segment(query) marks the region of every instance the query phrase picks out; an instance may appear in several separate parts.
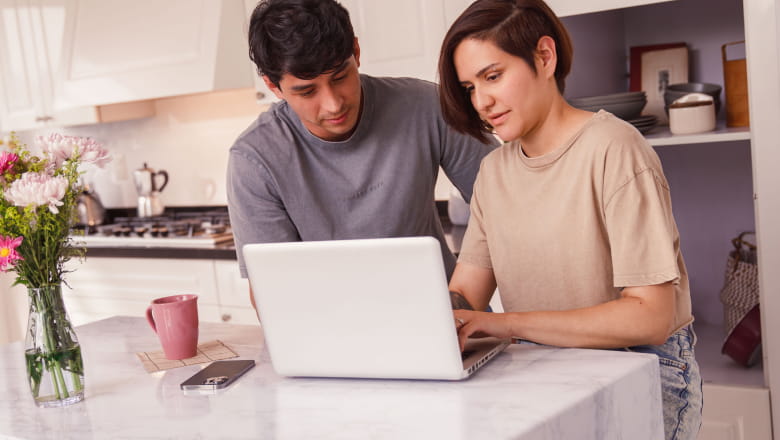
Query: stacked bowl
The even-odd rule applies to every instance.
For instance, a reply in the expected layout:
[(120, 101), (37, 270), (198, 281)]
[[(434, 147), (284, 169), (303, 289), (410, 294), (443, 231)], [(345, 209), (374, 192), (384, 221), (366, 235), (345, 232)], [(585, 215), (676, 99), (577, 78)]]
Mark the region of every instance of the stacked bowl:
[(654, 127), (657, 123), (657, 118), (654, 116), (640, 116), (647, 102), (646, 92), (642, 91), (628, 92), (577, 98), (572, 98), (567, 101), (572, 105), (577, 108), (589, 111), (596, 112), (602, 109), (634, 125), (640, 132), (645, 133)]
[(624, 120), (631, 120), (639, 117), (647, 102), (646, 92), (642, 91), (638, 91), (595, 96), (575, 98), (569, 99), (569, 103), (573, 106), (584, 110), (596, 112), (602, 109), (611, 113)]

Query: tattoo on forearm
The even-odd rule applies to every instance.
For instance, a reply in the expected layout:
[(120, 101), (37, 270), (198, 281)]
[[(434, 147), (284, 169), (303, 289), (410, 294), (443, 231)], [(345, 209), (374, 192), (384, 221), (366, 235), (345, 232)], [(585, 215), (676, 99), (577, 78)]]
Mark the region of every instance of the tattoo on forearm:
[(450, 297), (452, 305), (453, 310), (461, 309), (470, 310), (474, 310), (470, 303), (459, 293), (457, 292), (450, 291)]

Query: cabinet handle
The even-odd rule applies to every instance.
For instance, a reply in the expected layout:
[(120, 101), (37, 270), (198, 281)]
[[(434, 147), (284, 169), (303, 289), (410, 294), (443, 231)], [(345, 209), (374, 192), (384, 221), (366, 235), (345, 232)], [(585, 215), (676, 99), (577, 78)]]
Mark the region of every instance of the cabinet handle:
[(231, 320), (232, 318), (233, 317), (229, 314), (222, 314), (221, 318), (223, 322), (227, 322)]
[(50, 116), (39, 116), (35, 118), (36, 123), (37, 122), (47, 122), (52, 120), (54, 118)]
[(262, 92), (258, 91), (256, 93), (256, 100), (261, 100), (265, 98), (266, 94)]

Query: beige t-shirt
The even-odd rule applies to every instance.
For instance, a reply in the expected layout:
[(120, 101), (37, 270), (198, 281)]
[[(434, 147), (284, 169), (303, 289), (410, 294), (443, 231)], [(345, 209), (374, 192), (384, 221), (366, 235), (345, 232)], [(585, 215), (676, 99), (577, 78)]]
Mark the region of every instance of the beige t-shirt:
[(476, 181), (471, 204), (471, 218), (462, 244), (459, 262), (494, 269), (504, 311), (566, 310), (591, 306), (619, 298), (621, 287), (652, 285), (674, 281), (677, 303), (676, 329), (693, 321), (687, 273), (681, 253), (678, 231), (673, 217), (669, 188), (658, 156), (634, 127), (602, 110), (593, 116), (565, 145), (543, 156), (528, 158), (517, 142), (506, 144), (484, 158)]

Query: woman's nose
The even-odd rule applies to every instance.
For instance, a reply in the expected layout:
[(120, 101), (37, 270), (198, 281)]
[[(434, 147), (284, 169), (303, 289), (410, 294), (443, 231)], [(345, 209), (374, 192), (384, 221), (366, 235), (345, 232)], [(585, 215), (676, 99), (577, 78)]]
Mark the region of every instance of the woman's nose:
[(491, 95), (482, 88), (475, 88), (472, 93), (472, 104), (477, 111), (477, 112), (481, 113), (487, 110), (493, 105), (494, 101)]

